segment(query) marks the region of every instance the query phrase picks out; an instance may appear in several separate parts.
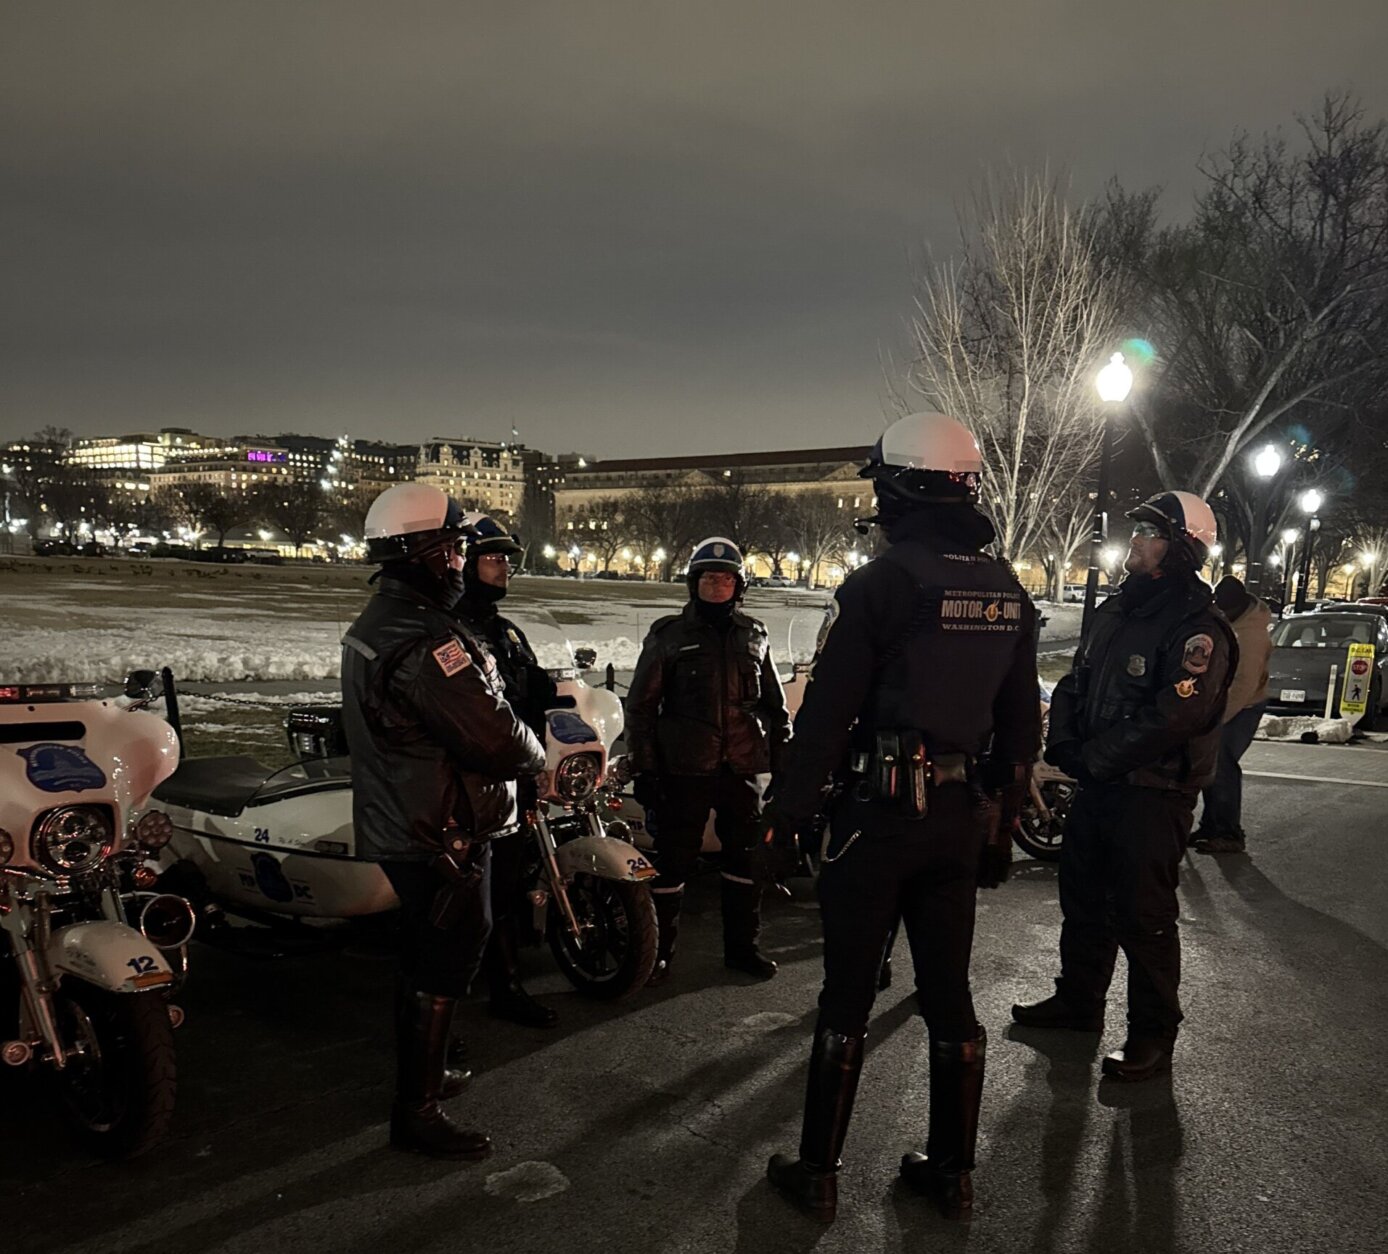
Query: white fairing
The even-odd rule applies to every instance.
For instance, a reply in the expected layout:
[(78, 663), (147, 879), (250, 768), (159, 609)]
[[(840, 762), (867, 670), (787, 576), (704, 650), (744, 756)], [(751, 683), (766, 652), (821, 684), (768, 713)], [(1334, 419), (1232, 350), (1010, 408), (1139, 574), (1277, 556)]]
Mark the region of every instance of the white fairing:
[(556, 855), (558, 866), (565, 878), (581, 873), (595, 875), (603, 878), (639, 883), (652, 879), (658, 874), (649, 861), (631, 844), (623, 840), (602, 836), (586, 836), (569, 841), (559, 846)]
[(120, 923), (104, 920), (77, 923), (57, 929), (52, 936), (48, 951), (49, 961), (55, 970), (75, 977), (111, 992), (134, 993), (172, 983), (174, 977), (165, 958), (139, 931)]
[(351, 791), (345, 779), (341, 788), (313, 791), (247, 806), (238, 817), (223, 817), (162, 802), (157, 805), (174, 823), (175, 834), (160, 858), (164, 867), (184, 859), (201, 871), (214, 897), (258, 910), (305, 917), (341, 918), (378, 913), (398, 906), (398, 900), (378, 864), (356, 860)]
[[(178, 762), (178, 743), (173, 729), (163, 720), (146, 712), (122, 709), (113, 702), (96, 700), (0, 705), (0, 723), (11, 729), (0, 753), (0, 826), (15, 839), (16, 851), (10, 866), (35, 866), (28, 845), (30, 831), (39, 814), (66, 805), (106, 806), (112, 813), (117, 846), (122, 840), (127, 814), (145, 804), (154, 788), (174, 772)], [(66, 769), (46, 770), (42, 746), (52, 745)], [(55, 729), (58, 724), (80, 724), (80, 736), (70, 734), (77, 729)]]
[(620, 699), (606, 688), (593, 688), (576, 678), (563, 678), (556, 683), (559, 696), (572, 698), (574, 705), (570, 708), (557, 708), (546, 712), (549, 728), (545, 739), (546, 767), (539, 780), (539, 791), (542, 798), (557, 800), (550, 787), (554, 772), (563, 760), (581, 753), (596, 753), (600, 759), (600, 776), (606, 772), (608, 754), (624, 728), (624, 717)]

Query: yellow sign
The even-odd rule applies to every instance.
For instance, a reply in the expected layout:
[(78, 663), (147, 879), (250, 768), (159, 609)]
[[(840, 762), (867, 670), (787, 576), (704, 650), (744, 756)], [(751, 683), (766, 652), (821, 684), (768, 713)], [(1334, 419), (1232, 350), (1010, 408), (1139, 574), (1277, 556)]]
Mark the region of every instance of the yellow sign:
[(1354, 643), (1349, 645), (1340, 705), (1340, 716), (1356, 720), (1366, 714), (1374, 673), (1375, 646), (1367, 643)]

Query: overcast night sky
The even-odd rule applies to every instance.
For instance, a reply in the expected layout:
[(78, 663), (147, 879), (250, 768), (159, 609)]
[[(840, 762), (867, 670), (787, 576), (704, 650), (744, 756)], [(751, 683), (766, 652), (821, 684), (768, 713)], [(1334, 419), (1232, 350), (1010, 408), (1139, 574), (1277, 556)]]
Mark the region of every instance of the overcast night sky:
[(1388, 5), (1382, 0), (1174, 0), (1168, 3), (1014, 0), (914, 3), (523, 3), (14, 3), (8, 0), (0, 47), (6, 177), (0, 207), (3, 301), (0, 440), (54, 424), (85, 434), (178, 425), (223, 434), (289, 430), (415, 440), (437, 434), (506, 439), (513, 421), (527, 444), (612, 457), (868, 442), (884, 411), (880, 353), (900, 350), (911, 297), (911, 254), (952, 248), (956, 205), (990, 163), (1065, 168), (1079, 196), (1116, 174), (1129, 186), (1164, 185), (1166, 215), (1186, 211), (1201, 149), (1220, 147), (1235, 130), (1289, 125), (1331, 86), (1357, 89), (1371, 115), (1388, 114)]

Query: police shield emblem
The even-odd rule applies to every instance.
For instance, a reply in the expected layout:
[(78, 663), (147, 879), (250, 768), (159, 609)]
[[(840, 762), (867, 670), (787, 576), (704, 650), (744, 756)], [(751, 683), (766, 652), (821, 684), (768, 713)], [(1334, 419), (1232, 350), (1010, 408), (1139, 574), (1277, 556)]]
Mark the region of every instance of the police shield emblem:
[(1146, 671), (1146, 659), (1144, 655), (1138, 654), (1134, 654), (1129, 657), (1127, 665), (1127, 673), (1133, 677), (1142, 677)]

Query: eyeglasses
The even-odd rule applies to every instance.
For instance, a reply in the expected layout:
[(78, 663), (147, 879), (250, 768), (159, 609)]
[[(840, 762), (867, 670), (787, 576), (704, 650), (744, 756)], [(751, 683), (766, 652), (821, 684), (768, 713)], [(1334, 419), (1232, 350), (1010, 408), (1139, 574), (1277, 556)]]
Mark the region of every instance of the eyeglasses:
[(1152, 538), (1165, 538), (1165, 534), (1162, 528), (1153, 523), (1145, 521), (1139, 521), (1134, 524), (1132, 533), (1133, 537)]
[(513, 564), (510, 555), (502, 553), (480, 554), (478, 558), (479, 563), (484, 562), (495, 564), (504, 564), (509, 567)]

